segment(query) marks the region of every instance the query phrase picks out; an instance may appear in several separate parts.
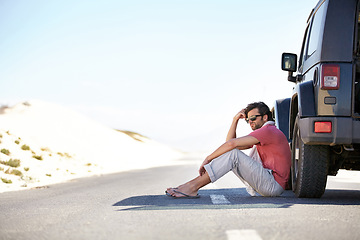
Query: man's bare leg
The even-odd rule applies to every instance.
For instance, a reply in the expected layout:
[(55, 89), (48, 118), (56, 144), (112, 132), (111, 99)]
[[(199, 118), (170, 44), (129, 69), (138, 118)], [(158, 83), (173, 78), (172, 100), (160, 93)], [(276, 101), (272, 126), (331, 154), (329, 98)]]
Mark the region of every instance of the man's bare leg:
[(176, 188), (169, 188), (168, 187), (167, 192), (174, 197), (185, 197), (182, 193), (183, 193), (190, 196), (195, 196), (198, 194), (198, 190), (211, 182), (210, 178), (207, 172), (206, 171), (203, 175), (199, 176), (188, 182), (179, 186)]

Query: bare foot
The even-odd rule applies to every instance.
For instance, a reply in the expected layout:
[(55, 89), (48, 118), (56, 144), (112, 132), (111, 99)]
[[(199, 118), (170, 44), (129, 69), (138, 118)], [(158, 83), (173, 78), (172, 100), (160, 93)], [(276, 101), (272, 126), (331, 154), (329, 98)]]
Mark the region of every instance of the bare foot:
[(198, 190), (195, 188), (191, 187), (189, 183), (187, 183), (182, 185), (181, 185), (176, 188), (168, 188), (166, 192), (170, 195), (174, 197), (180, 198), (183, 197), (188, 197), (186, 196), (194, 197), (198, 196)]
[(169, 188), (166, 190), (166, 194), (171, 196), (180, 198), (183, 197), (198, 197), (198, 190), (211, 182), (211, 180), (207, 172), (206, 171), (203, 175), (199, 176), (188, 182), (184, 184), (180, 185), (176, 188)]

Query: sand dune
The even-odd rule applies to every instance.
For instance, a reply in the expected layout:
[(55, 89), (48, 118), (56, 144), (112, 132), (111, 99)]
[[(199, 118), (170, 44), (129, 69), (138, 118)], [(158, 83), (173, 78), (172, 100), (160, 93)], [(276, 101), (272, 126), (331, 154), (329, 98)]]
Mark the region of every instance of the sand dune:
[(140, 135), (126, 134), (104, 126), (86, 117), (59, 105), (38, 101), (30, 101), (28, 102), (20, 103), (12, 107), (2, 108), (0, 114), (0, 167), (0, 192), (30, 188), (65, 181), (70, 179), (92, 175), (147, 168), (166, 165), (179, 164), (177, 160), (184, 155), (180, 152)]

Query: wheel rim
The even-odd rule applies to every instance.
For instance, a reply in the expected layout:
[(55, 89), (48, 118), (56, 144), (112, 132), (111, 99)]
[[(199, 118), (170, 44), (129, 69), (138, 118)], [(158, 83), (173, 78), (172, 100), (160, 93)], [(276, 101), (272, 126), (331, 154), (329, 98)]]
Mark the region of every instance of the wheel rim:
[(294, 137), (295, 137), (293, 154), (293, 158), (292, 169), (293, 167), (292, 176), (292, 187), (294, 192), (295, 192), (297, 179), (298, 177), (298, 168), (300, 156), (300, 145), (299, 141), (300, 137), (299, 134), (299, 130), (297, 130), (297, 131)]

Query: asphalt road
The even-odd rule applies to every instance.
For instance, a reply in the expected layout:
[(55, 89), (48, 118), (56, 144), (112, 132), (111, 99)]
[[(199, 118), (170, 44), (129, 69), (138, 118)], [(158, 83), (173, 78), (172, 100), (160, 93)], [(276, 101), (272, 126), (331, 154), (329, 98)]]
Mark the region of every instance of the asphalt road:
[(249, 196), (238, 179), (231, 174), (200, 191), (201, 199), (173, 199), (164, 195), (166, 187), (175, 186), (197, 175), (198, 162), (189, 161), (187, 165), (148, 169), (75, 180), (67, 183), (52, 185), (45, 188), (5, 193), (0, 194), (0, 239), (145, 239), (246, 239), (250, 240), (268, 239), (360, 239), (360, 172), (341, 173), (338, 177), (329, 177), (326, 193), (319, 199), (296, 199), (291, 191), (286, 191), (281, 197), (271, 198)]

